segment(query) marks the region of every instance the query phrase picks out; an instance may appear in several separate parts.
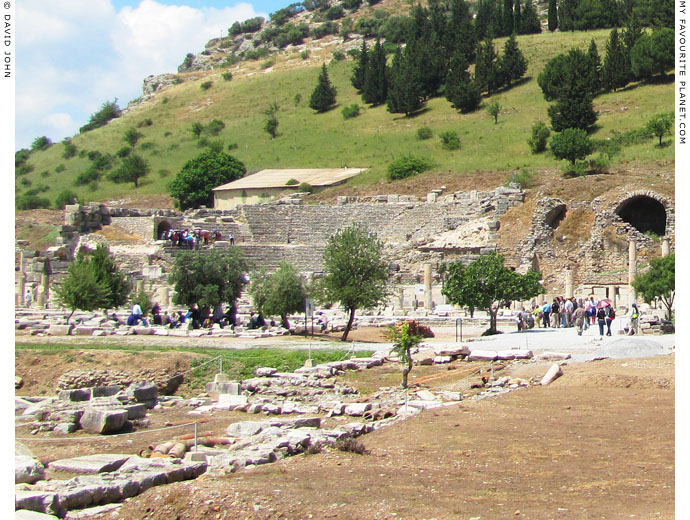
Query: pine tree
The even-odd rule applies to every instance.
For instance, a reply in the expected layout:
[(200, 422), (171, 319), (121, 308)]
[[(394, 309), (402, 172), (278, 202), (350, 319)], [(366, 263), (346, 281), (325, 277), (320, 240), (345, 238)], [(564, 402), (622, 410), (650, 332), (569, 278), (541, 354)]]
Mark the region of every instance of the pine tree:
[(477, 47), (475, 70), (475, 78), (482, 90), (487, 92), (490, 95), (503, 85), (498, 58), (492, 39), (487, 39), (484, 43), (480, 42)]
[(467, 61), (462, 53), (457, 53), (451, 60), (445, 86), (445, 97), (451, 103), (453, 107), (464, 113), (473, 111), (478, 107), (481, 101), (481, 90), (475, 81), (473, 81), (467, 69), (468, 65)]
[(527, 61), (518, 46), (516, 37), (514, 33), (505, 43), (503, 53), (500, 60), (501, 75), (506, 85), (510, 86), (511, 82), (520, 78), (527, 72)]
[(374, 105), (382, 104), (386, 101), (388, 85), (387, 78), (386, 55), (384, 50), (378, 39), (369, 56), (362, 95), (364, 102)]
[(315, 88), (311, 96), (309, 106), (313, 109), (320, 113), (324, 112), (332, 108), (336, 101), (336, 89), (330, 82), (325, 63), (324, 63)]
[(593, 108), (593, 101), (590, 93), (586, 91), (572, 91), (570, 95), (565, 96), (559, 99), (556, 104), (548, 107), (548, 114), (551, 120), (551, 125), (554, 131), (559, 132), (567, 128), (577, 128), (586, 130), (596, 122), (597, 116)]
[(535, 7), (532, 0), (527, 0), (521, 16), (520, 27), (520, 34), (536, 34), (541, 33), (541, 24)]
[(513, 31), (514, 22), (513, 11), (513, 0), (504, 0), (503, 4), (502, 19), (502, 35), (510, 35)]
[(575, 14), (578, 4), (578, 0), (560, 0), (558, 10), (558, 26), (561, 31), (575, 30)]
[(521, 11), (520, 0), (515, 0), (514, 15), (513, 34), (521, 34)]
[(628, 20), (625, 27), (621, 32), (620, 38), (621, 38), (625, 47), (626, 68), (630, 71), (630, 80), (634, 75), (632, 71), (631, 51), (635, 44), (644, 34), (644, 32), (634, 11)]
[(104, 282), (110, 291), (104, 308), (116, 308), (121, 306), (126, 303), (131, 287), (124, 274), (119, 269), (115, 261), (109, 252), (107, 246), (100, 243), (91, 255), (90, 265), (94, 271), (97, 282)]
[(549, 0), (548, 11), (548, 28), (550, 32), (554, 32), (558, 27), (558, 19), (557, 0)]
[(589, 63), (589, 68), (590, 72), (586, 81), (592, 86), (591, 91), (595, 94), (600, 90), (601, 86), (600, 75), (601, 65), (601, 61), (594, 38), (592, 38), (587, 55)]
[(362, 45), (359, 58), (353, 69), (353, 74), (351, 78), (351, 83), (360, 94), (363, 91), (366, 72), (368, 65), (368, 58), (369, 56), (366, 44), (366, 39), (363, 37)]
[(392, 113), (403, 113), (407, 116), (414, 112), (418, 111), (423, 105), (420, 83), (413, 63), (411, 61), (408, 52), (409, 46), (404, 53), (398, 46), (389, 74), (389, 83), (388, 94), (386, 102), (388, 111)]
[(606, 54), (601, 71), (601, 81), (602, 87), (606, 90), (614, 90), (624, 87), (629, 82), (631, 74), (629, 63), (629, 58), (624, 45), (619, 38), (617, 29), (614, 28), (611, 33), (606, 45)]
[(472, 16), (468, 4), (463, 0), (452, 0), (450, 8), (450, 15), (448, 19), (448, 26), (446, 32), (452, 40), (448, 46), (448, 60), (458, 52), (462, 52), (469, 63), (474, 62), (477, 39), (475, 26), (472, 22)]

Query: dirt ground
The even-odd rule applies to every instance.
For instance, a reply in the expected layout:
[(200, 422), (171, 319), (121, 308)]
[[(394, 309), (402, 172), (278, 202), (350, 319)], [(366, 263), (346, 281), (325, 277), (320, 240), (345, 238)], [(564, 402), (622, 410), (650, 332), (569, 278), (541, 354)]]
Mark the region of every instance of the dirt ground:
[[(467, 400), (457, 405), (428, 411), (360, 438), (370, 453), (362, 455), (330, 449), (317, 454), (301, 455), (219, 479), (203, 476), (197, 480), (154, 488), (127, 501), (118, 512), (93, 517), (97, 519), (168, 520), (301, 518), (376, 519), (586, 519), (674, 519), (674, 356), (563, 365), (564, 375), (548, 387), (534, 386), (491, 399)], [(107, 436), (97, 442), (79, 442), (80, 433), (71, 436), (72, 442), (24, 442), (35, 454), (46, 461), (87, 453), (138, 453), (158, 441), (170, 440), (171, 430), (124, 437)], [(430, 389), (464, 389), (480, 377), (474, 364), (458, 364), (454, 371), (445, 366), (414, 367), (411, 383)], [(399, 381), (398, 367), (388, 363), (382, 367), (346, 375), (344, 379), (364, 394)], [(23, 351), (16, 357), (17, 373), (31, 365), (37, 379), (56, 380), (65, 366), (75, 369), (84, 355), (66, 364), (39, 369), (42, 360), (35, 353)], [(150, 429), (189, 420), (188, 407), (149, 411)], [(221, 433), (230, 422), (247, 419), (246, 413), (222, 412), (206, 418), (200, 431)], [(544, 375), (549, 363), (523, 362), (507, 366), (500, 374), (528, 377)], [(112, 352), (105, 365), (134, 368), (140, 354)], [(168, 363), (189, 363), (190, 355), (156, 357), (151, 352), (145, 362), (161, 367)], [(24, 426), (16, 429), (17, 438), (31, 437)], [(173, 435), (191, 432), (187, 425)], [(49, 473), (54, 479), (70, 476)]]

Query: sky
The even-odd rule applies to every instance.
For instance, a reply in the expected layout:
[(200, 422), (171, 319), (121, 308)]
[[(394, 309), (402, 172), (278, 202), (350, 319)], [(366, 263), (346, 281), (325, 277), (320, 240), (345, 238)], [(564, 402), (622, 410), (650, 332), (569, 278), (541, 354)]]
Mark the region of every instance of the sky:
[(22, 0), (16, 6), (15, 149), (28, 148), (36, 137), (45, 136), (56, 142), (74, 134), (104, 102), (118, 99), (118, 105), (122, 108), (141, 95), (143, 79), (152, 74), (175, 73), (188, 52), (199, 53), (209, 39), (225, 35), (232, 23), (260, 15), (265, 16), (289, 4), (291, 0), (249, 0), (243, 1), (195, 0)]

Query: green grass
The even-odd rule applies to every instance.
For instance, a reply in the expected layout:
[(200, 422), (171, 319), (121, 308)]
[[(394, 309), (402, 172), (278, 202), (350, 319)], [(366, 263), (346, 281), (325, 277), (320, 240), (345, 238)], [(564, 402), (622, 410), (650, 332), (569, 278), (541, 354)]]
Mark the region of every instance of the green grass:
[[(608, 30), (519, 36), (518, 43), (529, 62), (526, 78), (513, 88), (484, 99), (479, 109), (472, 114), (460, 114), (443, 98), (431, 99), (419, 116), (408, 118), (388, 113), (385, 106), (364, 106), (359, 117), (343, 121), (341, 108), (362, 101), (350, 83), (352, 60), (334, 61), (329, 66), (329, 77), (338, 90), (336, 108), (318, 115), (305, 102), (316, 84), (319, 66), (285, 70), (279, 66), (287, 57), (275, 55), (276, 67), (269, 73), (260, 73), (257, 64), (242, 64), (246, 68), (254, 67), (258, 72), (245, 77), (233, 71), (233, 82), (219, 81), (224, 70), (218, 69), (203, 77), (167, 89), (157, 99), (102, 128), (72, 138), (79, 150), (98, 150), (112, 154), (124, 145), (123, 136), (126, 130), (149, 117), (154, 125), (142, 129), (143, 139), (156, 145), (148, 150), (134, 149), (150, 162), (152, 173), (162, 169), (172, 172), (169, 179), (150, 173), (135, 191), (132, 184), (119, 185), (103, 180), (95, 191), (72, 187), (73, 178), (89, 166), (87, 158), (61, 159), (63, 146), (58, 143), (46, 151), (33, 154), (29, 162), (36, 167), (27, 177), (35, 184), (40, 183), (39, 172), (64, 164), (67, 169), (51, 176), (50, 190), (43, 195), (51, 200), (62, 190), (71, 188), (87, 200), (107, 200), (133, 193), (167, 193), (166, 185), (183, 164), (201, 151), (189, 129), (195, 120), (204, 124), (219, 118), (226, 126), (216, 139), (239, 145), (231, 153), (244, 162), (250, 172), (265, 168), (330, 167), (370, 167), (368, 171), (349, 181), (355, 185), (367, 185), (384, 180), (388, 163), (404, 153), (432, 158), (437, 166), (425, 175), (443, 172), (465, 173), (480, 170), (498, 171), (497, 183), (502, 184), (507, 171), (522, 167), (558, 169), (559, 163), (549, 152), (531, 155), (527, 141), (533, 124), (538, 121), (549, 123), (546, 111), (549, 104), (544, 99), (536, 80), (548, 59), (575, 46), (585, 49), (593, 37), (603, 58)], [(594, 100), (595, 110), (601, 112), (592, 137), (606, 140), (614, 131), (621, 132), (643, 127), (654, 114), (671, 110), (674, 98), (671, 76), (666, 83), (631, 84), (624, 90), (599, 96)], [(658, 148), (652, 138), (625, 148), (615, 161), (649, 161), (673, 159), (675, 150), (670, 138), (668, 147)], [(416, 140), (416, 130), (423, 126), (431, 128), (435, 135), (448, 130), (456, 130), (462, 142), (462, 149), (451, 152), (442, 149), (438, 139)], [(272, 140), (263, 129), (265, 117), (262, 113), (273, 101), (278, 104), (279, 136)], [(485, 110), (485, 105), (498, 99), (503, 108), (497, 125)], [(215, 81), (212, 89), (202, 92), (199, 84), (209, 80)], [(502, 52), (503, 38), (495, 41), (496, 49)], [(295, 94), (301, 94), (302, 102), (295, 107)]]
[[(261, 348), (240, 350), (209, 348), (149, 347), (135, 346), (108, 346), (85, 344), (34, 344), (16, 343), (15, 353), (24, 350), (36, 351), (40, 355), (52, 355), (75, 350), (117, 350), (129, 352), (134, 354), (142, 352), (147, 355), (154, 353), (177, 352), (192, 353), (203, 356), (192, 361), (193, 370), (185, 376), (185, 381), (191, 389), (202, 388), (218, 372), (220, 365), (219, 359), (209, 364), (207, 360), (220, 356), (222, 360), (223, 372), (232, 380), (252, 378), (256, 367), (272, 367), (284, 372), (290, 372), (304, 365), (310, 354), (308, 349), (290, 350)], [(350, 354), (343, 349), (324, 350), (320, 349), (311, 351), (311, 358), (315, 364), (330, 362), (349, 358)], [(367, 357), (372, 355), (372, 351), (357, 352), (357, 357)], [(88, 353), (79, 357), (86, 357), (89, 362), (96, 362), (96, 358)]]

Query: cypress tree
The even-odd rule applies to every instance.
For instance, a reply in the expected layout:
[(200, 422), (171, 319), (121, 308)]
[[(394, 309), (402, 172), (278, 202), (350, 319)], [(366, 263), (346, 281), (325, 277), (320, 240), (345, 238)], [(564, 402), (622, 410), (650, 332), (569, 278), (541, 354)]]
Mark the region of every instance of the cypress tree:
[(503, 4), (502, 19), (502, 35), (508, 35), (512, 33), (514, 24), (513, 9), (513, 0), (504, 0)]
[(379, 39), (376, 43), (370, 54), (367, 66), (362, 95), (365, 103), (376, 105), (384, 103), (387, 97), (387, 87), (388, 89), (387, 78), (386, 55)]
[(601, 71), (601, 81), (602, 87), (606, 90), (614, 90), (624, 87), (629, 81), (631, 74), (629, 63), (629, 56), (622, 41), (619, 38), (617, 29), (614, 28), (611, 33), (606, 45), (606, 53)]
[(309, 106), (313, 109), (320, 113), (324, 112), (332, 108), (336, 101), (336, 89), (330, 82), (325, 63), (323, 63), (321, 72), (318, 77), (317, 84), (311, 96)]
[(573, 91), (570, 95), (560, 98), (555, 105), (548, 107), (548, 114), (551, 120), (553, 130), (559, 132), (567, 128), (577, 128), (586, 130), (597, 121), (597, 115), (593, 108), (593, 101), (590, 93), (586, 91)]
[(521, 34), (521, 11), (520, 0), (515, 0), (514, 15), (513, 34)]
[(477, 83), (471, 79), (469, 72), (467, 71), (468, 65), (467, 61), (462, 53), (457, 53), (451, 60), (445, 87), (445, 97), (451, 103), (453, 107), (464, 113), (475, 110), (479, 105), (481, 101), (481, 90)]
[(417, 111), (423, 106), (420, 86), (416, 71), (407, 53), (408, 46), (405, 53), (398, 46), (389, 74), (389, 84), (388, 93), (386, 101), (388, 111), (392, 113), (403, 113), (407, 116), (412, 113)]
[(476, 38), (482, 40), (489, 36), (489, 28), (492, 20), (494, 4), (492, 0), (479, 0), (477, 6), (477, 10), (474, 27), (475, 29)]
[(548, 28), (550, 32), (554, 32), (558, 27), (558, 17), (557, 4), (557, 0), (549, 0), (548, 11)]
[(475, 78), (481, 89), (486, 91), (490, 95), (503, 84), (498, 58), (492, 39), (487, 39), (484, 43), (480, 42), (477, 47), (475, 70)]
[(560, 0), (558, 10), (558, 26), (561, 31), (575, 30), (575, 14), (578, 4), (578, 0)]
[(516, 37), (514, 33), (505, 43), (503, 53), (500, 60), (501, 74), (503, 80), (506, 86), (510, 86), (511, 82), (520, 78), (527, 72), (527, 61), (518, 46)]
[(589, 64), (589, 73), (587, 81), (591, 86), (591, 91), (596, 94), (600, 90), (601, 86), (600, 77), (601, 61), (594, 38), (592, 38), (588, 51), (587, 56)]
[(468, 4), (463, 0), (452, 0), (450, 8), (450, 15), (448, 21), (448, 26), (446, 32), (452, 40), (449, 44), (448, 54), (448, 58), (455, 55), (458, 51), (464, 54), (469, 63), (473, 62), (475, 58), (475, 52), (477, 41), (475, 26), (472, 22), (472, 16)]
[(521, 16), (520, 27), (520, 34), (534, 34), (541, 33), (541, 26), (536, 9), (531, 0), (527, 0)]
[(363, 38), (362, 45), (359, 58), (353, 70), (353, 74), (351, 79), (351, 83), (360, 94), (364, 87), (365, 76), (368, 65), (368, 52), (365, 38)]

